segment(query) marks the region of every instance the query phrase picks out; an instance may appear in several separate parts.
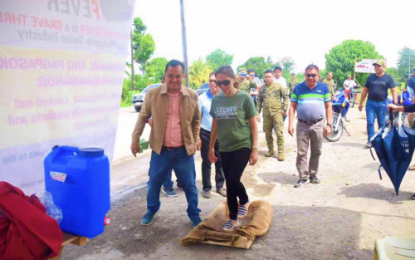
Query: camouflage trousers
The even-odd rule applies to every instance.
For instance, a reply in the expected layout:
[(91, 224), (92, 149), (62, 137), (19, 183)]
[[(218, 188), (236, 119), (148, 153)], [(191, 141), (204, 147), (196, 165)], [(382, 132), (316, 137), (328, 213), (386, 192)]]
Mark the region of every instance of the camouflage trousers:
[(278, 155), (283, 155), (284, 153), (284, 134), (283, 136), (284, 126), (283, 117), (280, 111), (277, 114), (272, 116), (268, 114), (263, 114), (263, 130), (265, 133), (266, 140), (268, 148), (270, 151), (274, 151), (274, 146), (273, 141), (272, 130), (274, 130), (276, 134), (277, 137)]

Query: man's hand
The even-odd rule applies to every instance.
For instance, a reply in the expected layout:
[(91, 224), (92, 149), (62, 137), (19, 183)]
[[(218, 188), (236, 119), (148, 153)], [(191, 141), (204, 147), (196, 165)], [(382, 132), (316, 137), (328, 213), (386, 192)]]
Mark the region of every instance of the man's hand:
[(200, 150), (202, 146), (201, 138), (200, 140), (199, 138), (197, 145), (196, 143), (196, 147), (197, 151), (201, 151)]
[(256, 119), (258, 123), (262, 120), (260, 120), (260, 115), (258, 115), (260, 114), (256, 115)]
[(362, 103), (361, 105), (360, 103), (358, 108), (360, 112), (362, 111), (363, 107)]
[(292, 137), (294, 133), (294, 127), (291, 125), (289, 125), (288, 128), (288, 132)]
[(287, 111), (283, 110), (282, 109), (281, 113), (284, 118), (287, 114)]
[(331, 125), (326, 125), (326, 127), (324, 129), (324, 136), (327, 137), (330, 135), (331, 135), (332, 131), (332, 129)]
[(252, 149), (251, 152), (249, 159), (249, 165), (255, 165), (257, 163), (258, 159), (258, 149), (254, 148), (256, 149)]
[(133, 154), (135, 158), (136, 156), (136, 154), (141, 152), (140, 149), (140, 145), (138, 144), (132, 144), (131, 147), (132, 154)]
[(148, 123), (150, 127), (152, 127), (153, 121), (151, 118), (149, 119), (148, 119), (147, 123)]

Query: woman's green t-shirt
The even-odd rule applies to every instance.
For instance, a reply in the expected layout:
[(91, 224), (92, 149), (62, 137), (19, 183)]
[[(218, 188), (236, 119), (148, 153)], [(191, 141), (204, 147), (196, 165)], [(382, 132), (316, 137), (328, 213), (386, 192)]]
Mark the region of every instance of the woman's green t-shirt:
[(238, 90), (232, 97), (226, 97), (221, 91), (221, 93), (213, 97), (210, 114), (217, 121), (218, 127), (219, 150), (222, 152), (228, 152), (238, 150), (245, 147), (252, 148), (252, 143), (251, 132), (248, 120), (257, 114), (254, 104), (250, 95), (242, 91)]

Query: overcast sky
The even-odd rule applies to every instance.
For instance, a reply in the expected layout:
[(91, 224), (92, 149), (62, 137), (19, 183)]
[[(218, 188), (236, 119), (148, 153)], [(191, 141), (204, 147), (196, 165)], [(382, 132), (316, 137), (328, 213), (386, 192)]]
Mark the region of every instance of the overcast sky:
[[(375, 45), (378, 52), (386, 58), (389, 67), (395, 67), (398, 59), (398, 51), (405, 46), (415, 49), (415, 0), (270, 0), (184, 0), (185, 6), (189, 65), (195, 60), (201, 57), (205, 60), (206, 55), (219, 48), (234, 56), (233, 67), (240, 65), (251, 57), (258, 56), (271, 57), (274, 62), (286, 56), (292, 57), (295, 62), (295, 72), (302, 71), (306, 65), (313, 63), (324, 69), (325, 55), (333, 47), (348, 39), (369, 41)], [(180, 8), (180, 0), (136, 0), (134, 17), (141, 17), (147, 26), (147, 32), (153, 35), (156, 43), (156, 50), (153, 57), (165, 57), (169, 60), (174, 59), (183, 60)]]

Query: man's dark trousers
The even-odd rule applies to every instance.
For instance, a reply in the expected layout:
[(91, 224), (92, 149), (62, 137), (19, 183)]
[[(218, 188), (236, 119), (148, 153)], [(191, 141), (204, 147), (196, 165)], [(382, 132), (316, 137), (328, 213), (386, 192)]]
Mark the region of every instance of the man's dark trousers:
[[(202, 159), (202, 182), (204, 191), (210, 191), (212, 187), (211, 180), (211, 164), (208, 158), (210, 139), (210, 131), (204, 130), (206, 129), (201, 128), (200, 132), (200, 136), (202, 143), (201, 153)], [(217, 190), (223, 188), (225, 178), (223, 170), (222, 163), (219, 152), (219, 143), (217, 140), (214, 147), (215, 151), (215, 156), (219, 159), (215, 164), (216, 175), (215, 176), (216, 186)]]

